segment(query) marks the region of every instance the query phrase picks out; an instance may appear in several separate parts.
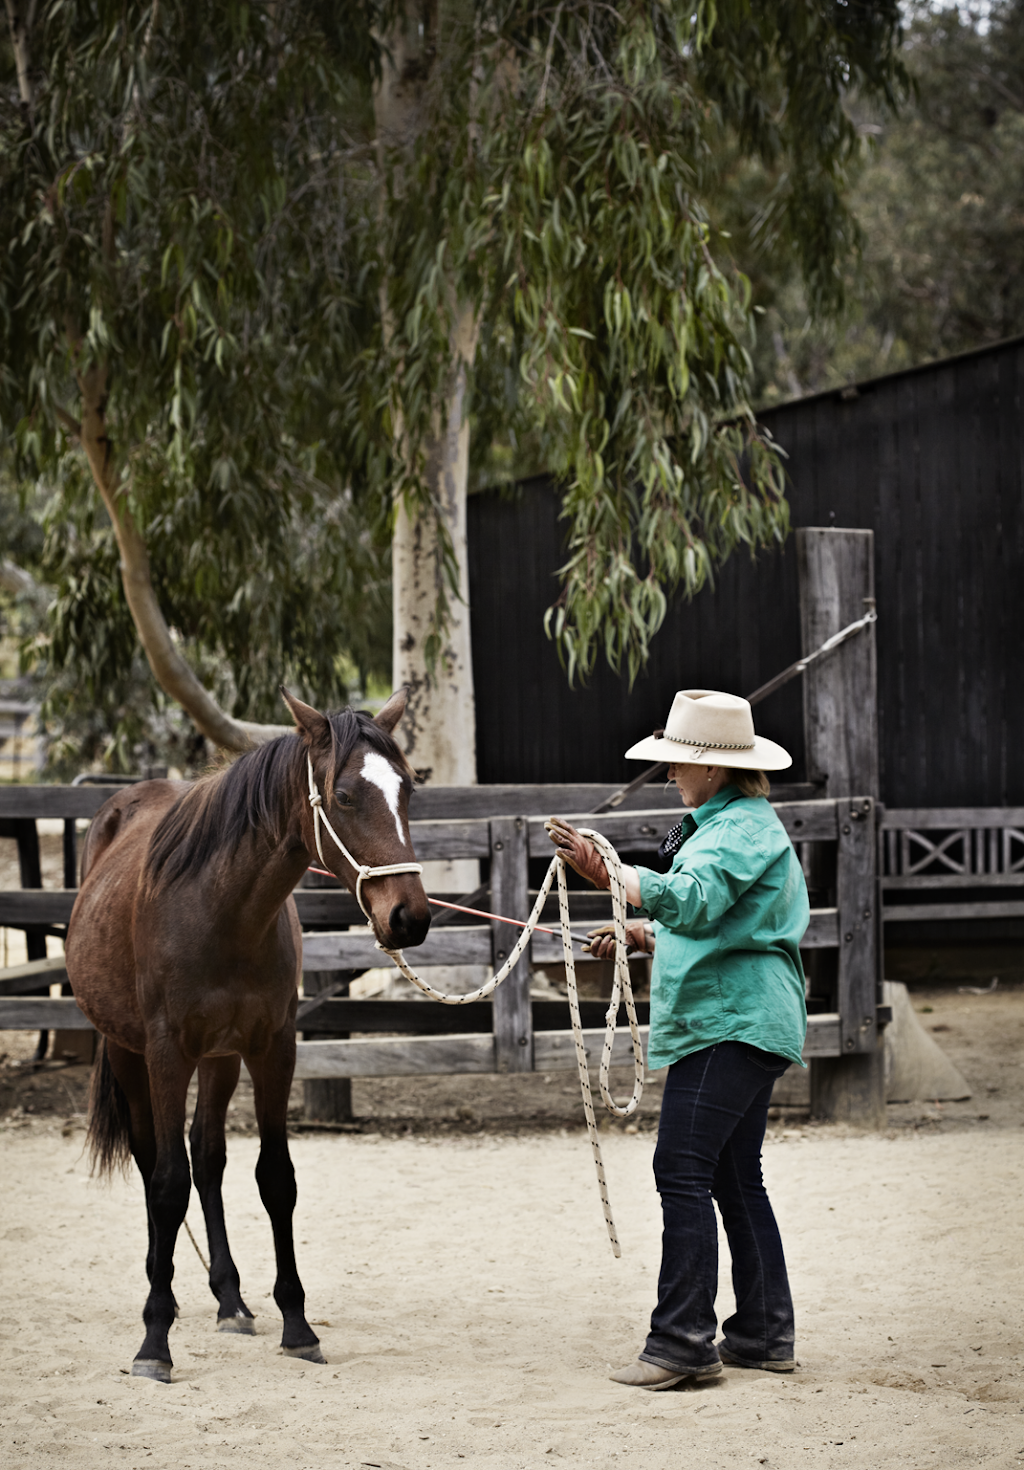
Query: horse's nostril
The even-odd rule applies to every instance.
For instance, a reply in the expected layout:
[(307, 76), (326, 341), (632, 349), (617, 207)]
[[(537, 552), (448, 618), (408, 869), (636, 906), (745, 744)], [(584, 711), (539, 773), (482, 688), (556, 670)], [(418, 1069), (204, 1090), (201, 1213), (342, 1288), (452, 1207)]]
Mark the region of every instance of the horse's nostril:
[(421, 943), (429, 927), (430, 919), (429, 913), (419, 920), (405, 905), (400, 903), (392, 908), (389, 917), (389, 927), (392, 935), (406, 943)]

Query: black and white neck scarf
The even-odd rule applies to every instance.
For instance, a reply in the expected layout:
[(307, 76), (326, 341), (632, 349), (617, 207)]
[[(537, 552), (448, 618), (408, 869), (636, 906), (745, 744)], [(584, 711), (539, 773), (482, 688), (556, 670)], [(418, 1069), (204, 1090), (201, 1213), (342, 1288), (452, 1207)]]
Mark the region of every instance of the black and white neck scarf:
[(681, 820), (668, 830), (658, 849), (658, 856), (662, 859), (669, 859), (674, 856), (681, 846), (683, 841), (683, 824)]

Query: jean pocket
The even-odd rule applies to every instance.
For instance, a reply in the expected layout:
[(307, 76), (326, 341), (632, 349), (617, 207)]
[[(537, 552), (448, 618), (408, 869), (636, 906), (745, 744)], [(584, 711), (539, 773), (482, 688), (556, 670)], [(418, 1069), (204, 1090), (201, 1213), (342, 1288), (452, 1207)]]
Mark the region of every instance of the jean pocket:
[(742, 1043), (749, 1059), (764, 1072), (775, 1077), (781, 1076), (791, 1065), (790, 1060), (773, 1053), (759, 1049), (747, 1043)]

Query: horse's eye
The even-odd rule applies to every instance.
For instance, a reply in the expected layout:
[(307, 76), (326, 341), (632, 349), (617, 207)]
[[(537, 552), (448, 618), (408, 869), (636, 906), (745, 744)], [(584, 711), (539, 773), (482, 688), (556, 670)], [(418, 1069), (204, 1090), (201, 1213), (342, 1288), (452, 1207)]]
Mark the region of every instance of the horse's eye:
[(350, 807), (354, 804), (350, 794), (340, 789), (336, 789), (335, 794), (335, 799), (337, 804), (342, 807)]

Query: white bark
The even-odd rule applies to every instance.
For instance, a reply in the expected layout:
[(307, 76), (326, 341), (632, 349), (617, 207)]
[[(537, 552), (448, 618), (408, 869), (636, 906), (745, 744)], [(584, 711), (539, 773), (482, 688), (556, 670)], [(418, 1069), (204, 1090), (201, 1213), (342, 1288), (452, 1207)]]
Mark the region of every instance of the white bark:
[[(437, 523), (431, 512), (399, 504), (393, 540), (393, 679), (410, 690), (403, 726), (403, 742), (408, 758), (423, 782), (435, 786), (476, 784), (475, 714), (470, 635), (466, 527), (469, 427), (463, 415), (467, 370), (474, 358), (478, 324), (472, 309), (453, 294), (455, 325), (452, 336), (453, 366), (446, 402), (438, 407), (436, 436), (424, 446), (428, 486), (448, 532), (458, 567), (458, 598), (449, 593), (450, 617), (435, 664), (428, 663), (426, 647), (438, 598)], [(379, 140), (392, 146), (411, 146), (423, 121), (420, 96), (426, 69), (444, 38), (446, 24), (463, 23), (465, 7), (452, 0), (438, 11), (436, 36), (421, 35), (414, 20), (399, 21), (388, 36), (382, 76), (374, 101)], [(428, 893), (469, 893), (479, 885), (479, 862), (467, 859), (425, 863), (423, 882)], [(475, 989), (484, 976), (483, 966), (447, 966), (435, 973), (434, 983), (451, 993)], [(395, 434), (402, 453), (402, 429), (398, 424)], [(385, 332), (390, 328), (385, 300)]]

